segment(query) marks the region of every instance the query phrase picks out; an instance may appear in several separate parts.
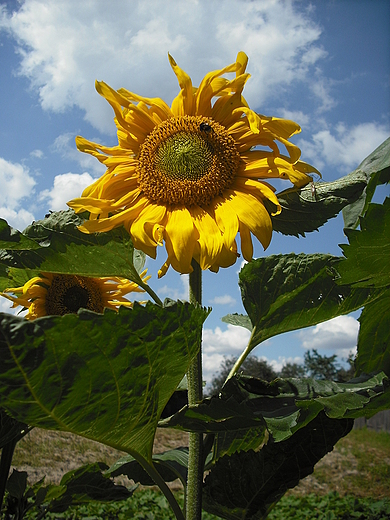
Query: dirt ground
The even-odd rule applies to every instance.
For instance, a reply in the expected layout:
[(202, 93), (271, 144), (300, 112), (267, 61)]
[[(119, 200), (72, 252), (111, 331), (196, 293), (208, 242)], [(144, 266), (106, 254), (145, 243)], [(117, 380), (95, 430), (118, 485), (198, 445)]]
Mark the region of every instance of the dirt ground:
[[(35, 428), (20, 441), (16, 447), (11, 468), (27, 472), (30, 485), (45, 476), (45, 483), (58, 484), (65, 473), (86, 464), (96, 462), (104, 462), (109, 466), (127, 453), (122, 452), (101, 444), (72, 434), (45, 430)], [(154, 452), (159, 453), (171, 449), (188, 445), (188, 433), (171, 430), (158, 429), (154, 446)]]

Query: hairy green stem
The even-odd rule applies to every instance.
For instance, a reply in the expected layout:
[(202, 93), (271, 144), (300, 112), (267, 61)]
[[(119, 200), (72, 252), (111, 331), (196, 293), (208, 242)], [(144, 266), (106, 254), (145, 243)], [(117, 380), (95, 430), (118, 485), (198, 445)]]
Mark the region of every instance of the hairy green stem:
[(163, 493), (168, 501), (175, 515), (177, 520), (185, 520), (183, 513), (172, 492), (162, 477), (158, 472), (152, 463), (149, 462), (143, 457), (135, 451), (130, 450), (129, 454), (133, 456), (136, 461), (142, 466), (149, 475), (155, 482)]
[[(186, 503), (186, 516), (187, 520), (201, 520), (202, 510), (203, 459), (203, 435), (198, 433), (189, 433), (189, 454)], [(200, 345), (199, 353), (192, 361), (187, 373), (188, 389), (188, 401), (189, 407), (198, 403), (202, 400), (202, 387), (203, 383), (202, 374), (202, 352)], [(202, 272), (198, 263), (194, 259), (192, 263), (193, 271), (189, 277), (189, 295), (190, 303), (202, 305)]]

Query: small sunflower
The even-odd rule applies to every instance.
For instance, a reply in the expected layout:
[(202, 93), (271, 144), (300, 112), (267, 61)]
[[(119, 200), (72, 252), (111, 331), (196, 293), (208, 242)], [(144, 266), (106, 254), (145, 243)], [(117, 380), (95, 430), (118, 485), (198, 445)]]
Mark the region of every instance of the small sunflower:
[[(126, 279), (116, 277), (110, 278), (106, 277), (95, 278), (73, 275), (46, 273), (41, 273), (40, 275), (31, 279), (21, 287), (7, 289), (0, 294), (13, 302), (13, 307), (21, 306), (28, 310), (26, 319), (33, 320), (39, 317), (50, 315), (62, 315), (76, 313), (81, 307), (102, 314), (105, 308), (117, 310), (120, 305), (130, 307), (134, 304), (124, 297), (131, 292), (145, 292), (137, 284)], [(145, 270), (140, 274), (144, 282), (150, 279)], [(14, 293), (14, 296), (6, 293)]]
[[(170, 108), (161, 98), (146, 98), (123, 89), (116, 91), (103, 82), (96, 82), (96, 89), (114, 109), (118, 140), (118, 146), (106, 147), (77, 136), (76, 141), (78, 149), (94, 156), (107, 167), (106, 173), (83, 192), (81, 197), (67, 203), (78, 213), (88, 211), (90, 216), (80, 229), (86, 233), (103, 232), (123, 225), (131, 236), (136, 247), (155, 259), (157, 246), (165, 243), (167, 258), (158, 275), (164, 275), (170, 265), (180, 273), (192, 272), (191, 262), (194, 258), (202, 269), (216, 270), (233, 265), (238, 256), (236, 237), (240, 233), (241, 250), (245, 260), (251, 260), (253, 253), (251, 232), (266, 249), (270, 242), (272, 231), (271, 215), (278, 214), (281, 210), (275, 191), (264, 179), (277, 178), (289, 180), (297, 187), (302, 187), (312, 180), (308, 173), (317, 172), (315, 168), (299, 160), (301, 150), (287, 139), (301, 130), (294, 121), (260, 115), (250, 109), (241, 93), (250, 74), (245, 73), (248, 57), (240, 52), (235, 63), (206, 75), (197, 88), (193, 87), (190, 77), (179, 67), (170, 55), (169, 60), (181, 89)], [(230, 81), (222, 76), (234, 72), (236, 76)], [(284, 156), (279, 149), (281, 143), (288, 154)]]

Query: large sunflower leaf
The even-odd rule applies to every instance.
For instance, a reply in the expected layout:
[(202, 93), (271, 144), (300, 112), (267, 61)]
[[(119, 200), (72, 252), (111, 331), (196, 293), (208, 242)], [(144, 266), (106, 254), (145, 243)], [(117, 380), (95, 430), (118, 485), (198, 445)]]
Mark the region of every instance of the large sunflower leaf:
[(124, 486), (116, 484), (103, 472), (109, 467), (102, 463), (96, 463), (92, 464), (88, 464), (65, 474), (62, 478), (59, 486), (49, 486), (45, 499), (53, 498), (48, 507), (48, 511), (55, 512), (63, 512), (71, 506), (89, 502), (92, 500), (103, 502), (107, 502), (124, 500), (132, 496), (134, 489), (128, 489)]
[(150, 460), (153, 441), (158, 419), (167, 402), (186, 372), (191, 360), (199, 349), (202, 325), (208, 313), (205, 309), (178, 301), (162, 307), (149, 303), (144, 307), (136, 303), (133, 309), (121, 308), (118, 313), (109, 311), (102, 315), (82, 310), (78, 314), (40, 318), (32, 322), (7, 314), (0, 314), (1, 335), (0, 342), (0, 395), (2, 406), (6, 412), (19, 421), (42, 428), (69, 431), (128, 452), (137, 452)]
[(2, 449), (6, 444), (15, 440), (19, 440), (30, 431), (27, 425), (16, 420), (11, 417), (0, 407), (0, 449)]
[[(358, 354), (355, 363), (357, 374), (366, 373), (379, 370), (383, 370), (386, 374), (390, 376), (390, 332), (389, 328), (390, 318), (390, 291), (386, 290), (375, 302), (371, 303), (364, 308), (359, 318), (360, 324), (360, 328), (358, 340)], [(390, 401), (387, 407), (390, 408)]]
[(343, 209), (344, 224), (346, 229), (353, 229), (357, 227), (359, 223), (359, 217), (365, 214), (377, 186), (383, 184), (390, 182), (390, 138), (388, 138), (365, 159), (362, 162), (353, 173), (356, 174), (366, 173), (368, 181), (367, 187), (362, 192), (359, 198), (354, 202)]
[[(338, 257), (324, 254), (290, 254), (285, 255), (275, 255), (255, 260), (245, 265), (239, 276), (239, 283), (241, 290), (243, 303), (254, 328), (247, 354), (257, 345), (268, 338), (278, 334), (314, 325), (339, 315), (348, 313), (361, 307), (367, 300), (369, 296), (369, 289), (353, 289), (345, 285), (338, 285), (335, 280), (337, 274), (335, 270), (340, 260)], [(236, 324), (240, 321), (245, 324), (244, 316), (238, 320), (238, 315), (227, 315), (222, 320), (226, 322)]]
[[(22, 234), (23, 240), (37, 244), (38, 248), (20, 251), (20, 247), (12, 247), (8, 242), (0, 244), (5, 249), (0, 251), (0, 264), (32, 272), (53, 272), (63, 274), (74, 274), (97, 277), (106, 276), (121, 276), (142, 284), (139, 274), (143, 267), (145, 260), (145, 254), (134, 249), (130, 235), (122, 228), (105, 233), (88, 235), (79, 231), (77, 226), (81, 224), (82, 219), (71, 210), (52, 213), (43, 220), (35, 222), (24, 230)], [(10, 279), (6, 285), (0, 277), (3, 286), (0, 289), (10, 286)], [(10, 277), (18, 276), (16, 271), (10, 271)]]
[[(160, 422), (160, 426), (166, 426), (193, 432), (212, 432), (217, 434), (216, 449), (223, 438), (217, 437), (226, 432), (238, 432), (240, 420), (243, 431), (246, 427), (246, 436), (241, 435), (241, 445), (237, 441), (240, 437), (235, 438), (236, 448), (228, 452), (258, 450), (265, 438), (264, 435), (265, 425), (271, 435), (273, 442), (280, 442), (285, 440), (313, 419), (319, 412), (324, 411), (329, 418), (336, 419), (370, 416), (390, 406), (390, 385), (388, 377), (382, 372), (374, 376), (363, 376), (347, 383), (338, 383), (331, 381), (321, 381), (310, 378), (277, 379), (270, 383), (252, 377), (242, 376), (235, 376), (226, 383), (219, 396), (212, 397), (195, 406), (184, 408), (170, 418)], [(232, 410), (236, 409), (241, 411), (233, 416)], [(258, 437), (256, 446), (253, 436), (257, 433)], [(216, 458), (220, 457), (216, 450)]]
[(358, 200), (366, 187), (368, 181), (367, 176), (364, 172), (356, 171), (333, 182), (316, 182), (300, 189), (290, 189), (282, 192), (277, 195), (282, 209), (281, 213), (271, 217), (272, 221), (273, 230), (286, 235), (298, 236), (316, 230), (323, 225), (330, 219), (334, 217), (345, 207)]
[(39, 243), (16, 230), (9, 226), (5, 220), (0, 218), (0, 249), (25, 250), (33, 249), (37, 249), (40, 247)]
[(339, 284), (349, 284), (353, 287), (375, 288), (376, 297), (366, 305), (359, 319), (360, 323), (360, 329), (358, 341), (358, 356), (356, 362), (357, 373), (368, 372), (383, 370), (390, 375), (390, 333), (389, 329), (390, 315), (390, 276), (389, 272), (390, 250), (390, 200), (388, 197), (382, 205), (370, 204), (364, 217), (360, 217), (361, 231), (351, 230), (348, 233), (349, 244), (341, 245), (345, 257), (336, 268), (340, 275)]
[[(188, 466), (188, 447), (181, 447), (175, 449), (153, 455), (153, 463), (165, 482), (171, 482), (179, 478), (185, 486), (186, 485)], [(139, 463), (130, 455), (126, 455), (113, 464), (106, 472), (106, 474), (115, 477), (121, 475), (125, 475), (130, 479), (137, 483), (148, 486), (155, 485), (153, 480)]]
[(300, 479), (312, 473), (315, 465), (325, 454), (332, 450), (337, 441), (351, 430), (354, 421), (346, 419), (342, 420), (329, 419), (322, 411), (318, 416), (288, 439), (278, 444), (270, 443), (266, 445), (258, 452), (253, 451), (236, 453), (231, 456), (226, 456), (219, 459), (206, 477), (203, 489), (203, 508), (207, 511), (229, 520), (259, 520), (264, 519), (275, 504), (284, 494), (288, 489), (294, 487)]
[(366, 215), (360, 219), (361, 230), (352, 230), (348, 231), (348, 235), (349, 244), (340, 245), (346, 258), (339, 263), (337, 270), (341, 277), (339, 281), (342, 285), (349, 284), (355, 287), (374, 287), (379, 288), (386, 287), (390, 287), (390, 271), (389, 267), (390, 257), (390, 198), (386, 198), (383, 204), (370, 204)]

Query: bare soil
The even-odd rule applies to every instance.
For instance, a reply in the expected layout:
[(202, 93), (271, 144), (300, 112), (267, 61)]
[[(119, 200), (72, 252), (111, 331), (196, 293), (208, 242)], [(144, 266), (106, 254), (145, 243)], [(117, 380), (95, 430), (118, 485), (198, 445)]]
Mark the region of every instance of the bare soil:
[[(367, 496), (381, 498), (390, 496), (390, 434), (367, 431), (359, 431), (353, 430), (348, 436), (340, 440), (332, 451), (317, 463), (314, 473), (304, 479), (289, 493), (301, 495), (312, 493), (323, 495), (336, 490), (340, 495), (351, 494), (358, 497)], [(35, 428), (17, 444), (12, 467), (21, 471), (27, 471), (30, 485), (45, 476), (45, 483), (58, 484), (64, 474), (85, 464), (99, 461), (104, 462), (109, 466), (126, 454), (101, 444), (72, 434), (43, 430)], [(188, 446), (188, 434), (170, 429), (158, 429), (153, 452), (157, 453), (183, 446)], [(171, 484), (173, 488), (180, 488), (182, 483), (178, 480)], [(130, 482), (122, 477), (119, 481), (125, 485)]]

